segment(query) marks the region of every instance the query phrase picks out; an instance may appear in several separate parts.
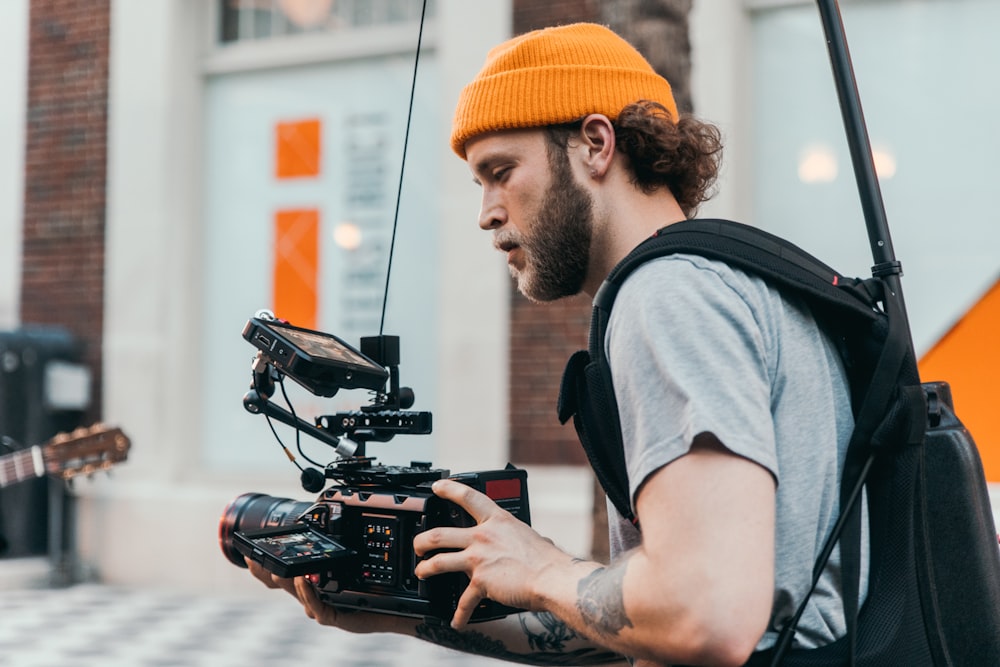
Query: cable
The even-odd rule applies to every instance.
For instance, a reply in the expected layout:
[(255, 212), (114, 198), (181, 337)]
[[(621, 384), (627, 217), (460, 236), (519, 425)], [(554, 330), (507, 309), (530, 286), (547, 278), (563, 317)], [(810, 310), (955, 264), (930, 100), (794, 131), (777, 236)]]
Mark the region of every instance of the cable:
[(389, 286), (399, 214), (409, 135), (412, 118), (415, 90), (427, 4), (427, 0), (423, 0), (422, 7), (410, 94), (400, 171), (395, 208), (384, 291), (382, 309), (379, 331), (379, 336), (383, 335), (387, 304)]
[(287, 458), (302, 472), (303, 468), (298, 462), (295, 457), (287, 447), (285, 446), (277, 432), (271, 419), (268, 415), (264, 416), (277, 442), (284, 452)]
[[(314, 466), (322, 467), (324, 465), (313, 460), (304, 453), (301, 444), (301, 430), (297, 427), (295, 428), (296, 444), (296, 448), (302, 458)], [(286, 404), (293, 418), (297, 421), (297, 415), (286, 391), (283, 379), (279, 383), (283, 397), (284, 397)]]
[[(264, 415), (267, 423), (276, 441), (282, 449), (289, 460), (301, 471), (304, 469), (298, 462), (295, 457), (291, 452), (284, 444), (278, 433), (270, 416), (265, 413)], [(260, 376), (256, 372), (252, 374), (252, 388), (258, 395), (263, 396), (266, 394), (261, 388), (258, 381)], [(284, 393), (283, 376), (280, 374), (275, 374), (273, 379), (280, 384)], [(269, 374), (273, 372), (269, 365), (264, 372)]]

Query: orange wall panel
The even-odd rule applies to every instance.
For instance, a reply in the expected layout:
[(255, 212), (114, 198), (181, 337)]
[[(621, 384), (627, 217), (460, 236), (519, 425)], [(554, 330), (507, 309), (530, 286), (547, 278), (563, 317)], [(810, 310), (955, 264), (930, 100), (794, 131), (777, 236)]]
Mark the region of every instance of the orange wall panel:
[(934, 347), (924, 355), (919, 364), (922, 381), (947, 381), (952, 389), (956, 413), (971, 433), (982, 457), (987, 479), (992, 482), (1000, 482), (1000, 281), (998, 281)]
[(275, 123), (275, 175), (278, 180), (319, 176), (321, 166), (321, 122), (318, 118)]
[(272, 302), (275, 314), (278, 318), (287, 320), (296, 326), (313, 329), (317, 328), (319, 253), (319, 211), (315, 209), (278, 210), (275, 215), (274, 236), (273, 295)]

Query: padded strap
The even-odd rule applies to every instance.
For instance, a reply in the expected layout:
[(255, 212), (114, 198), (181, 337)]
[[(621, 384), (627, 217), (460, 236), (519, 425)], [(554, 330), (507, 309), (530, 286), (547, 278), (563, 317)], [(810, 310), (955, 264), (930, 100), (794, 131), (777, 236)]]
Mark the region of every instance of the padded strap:
[[(621, 439), (616, 430), (620, 428), (607, 363), (592, 362), (588, 352), (581, 350), (571, 356), (563, 375), (558, 406), (559, 419), (563, 424), (572, 416), (579, 439), (594, 473), (608, 497), (619, 513), (634, 525), (638, 525), (637, 519), (631, 507), (628, 478), (623, 454), (613, 448)], [(605, 403), (610, 414), (598, 413), (590, 408), (592, 404)]]

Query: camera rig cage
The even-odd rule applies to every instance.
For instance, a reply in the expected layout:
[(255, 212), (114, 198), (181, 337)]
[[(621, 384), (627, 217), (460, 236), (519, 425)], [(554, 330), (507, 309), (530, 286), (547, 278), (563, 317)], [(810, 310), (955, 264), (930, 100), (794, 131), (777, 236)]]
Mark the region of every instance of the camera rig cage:
[[(255, 414), (262, 414), (295, 428), (334, 448), (342, 456), (362, 458), (365, 454), (365, 442), (387, 442), (398, 434), (428, 434), (432, 432), (432, 414), (426, 411), (408, 411), (414, 401), (414, 391), (399, 384), (399, 337), (384, 335), (362, 338), (360, 351), (332, 334), (298, 327), (276, 319), (269, 312), (261, 311), (247, 322), (242, 336), (258, 350), (252, 365), (253, 379), (251, 389), (244, 397), (244, 409)], [(341, 389), (367, 389), (374, 392), (372, 403), (355, 410), (316, 417), (313, 425), (271, 401), (275, 386), (284, 376), (288, 376), (316, 396), (332, 397)], [(349, 468), (360, 468), (355, 460)]]
[[(245, 409), (291, 426), (334, 448), (340, 456), (321, 471), (304, 467), (301, 479), (305, 491), (322, 492), (313, 503), (250, 493), (241, 495), (228, 505), (219, 524), (220, 545), (225, 556), (236, 565), (245, 566), (244, 557), (252, 559), (280, 577), (306, 575), (324, 602), (340, 607), (414, 617), (450, 619), (469, 580), (463, 573), (450, 573), (419, 581), (413, 571), (420, 558), (413, 553), (412, 540), (418, 532), (439, 526), (470, 527), (476, 523), (462, 508), (435, 496), (430, 487), (435, 480), (449, 477), (480, 491), (517, 518), (531, 525), (525, 471), (508, 465), (506, 469), (454, 474), (417, 461), (408, 466), (381, 466), (365, 454), (365, 443), (390, 441), (396, 434), (426, 434), (432, 432), (432, 413), (409, 411), (415, 399), (411, 389), (399, 385), (399, 337), (385, 335), (362, 338), (360, 351), (332, 334), (296, 327), (262, 310), (245, 325), (242, 336), (258, 350), (252, 364), (252, 386), (243, 399)], [(343, 388), (371, 390), (375, 396), (370, 404), (351, 411), (316, 417), (313, 425), (269, 399), (286, 375), (316, 396), (331, 397)], [(471, 621), (490, 620), (519, 610), (483, 599), (472, 615)]]

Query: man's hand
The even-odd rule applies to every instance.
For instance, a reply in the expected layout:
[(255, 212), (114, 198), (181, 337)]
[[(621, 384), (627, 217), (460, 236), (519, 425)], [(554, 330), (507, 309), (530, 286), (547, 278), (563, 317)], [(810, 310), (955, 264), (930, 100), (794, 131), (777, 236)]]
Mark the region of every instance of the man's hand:
[(441, 481), (435, 493), (464, 507), (480, 524), (469, 529), (441, 528), (423, 532), (414, 540), (415, 551), (424, 555), (438, 549), (462, 549), (457, 552), (442, 552), (420, 563), (416, 573), (423, 578), (450, 571), (468, 572), (472, 582), (460, 600), (450, 628), (438, 622), (390, 615), (341, 609), (322, 602), (313, 584), (305, 577), (290, 579), (276, 576), (251, 559), (245, 559), (251, 574), (269, 588), (285, 590), (299, 601), (308, 616), (321, 624), (359, 633), (390, 632), (412, 636), (452, 649), (520, 663), (551, 665), (577, 664), (582, 665), (621, 664), (621, 656), (591, 641), (551, 613), (519, 613), (463, 628), (481, 599), (487, 597), (497, 602), (523, 608), (546, 606), (536, 592), (562, 586), (565, 594), (573, 594), (578, 580), (599, 568), (598, 564), (577, 562), (485, 496), (464, 485), (450, 481)]
[(307, 616), (322, 625), (335, 627), (354, 633), (393, 632), (412, 635), (416, 620), (382, 614), (359, 612), (338, 608), (321, 601), (314, 587), (305, 577), (285, 578), (273, 574), (251, 559), (246, 557), (245, 561), (251, 574), (269, 588), (284, 590), (296, 598), (302, 605)]
[(471, 582), (459, 600), (452, 622), (452, 628), (459, 629), (465, 626), (480, 601), (485, 598), (514, 607), (530, 610), (542, 610), (535, 585), (549, 573), (572, 570), (573, 559), (483, 494), (461, 483), (446, 479), (435, 482), (433, 489), (435, 494), (462, 507), (476, 520), (477, 525), (469, 528), (440, 527), (420, 533), (414, 540), (414, 549), (419, 557), (438, 552), (418, 564), (414, 573), (423, 579), (447, 572), (464, 572)]

